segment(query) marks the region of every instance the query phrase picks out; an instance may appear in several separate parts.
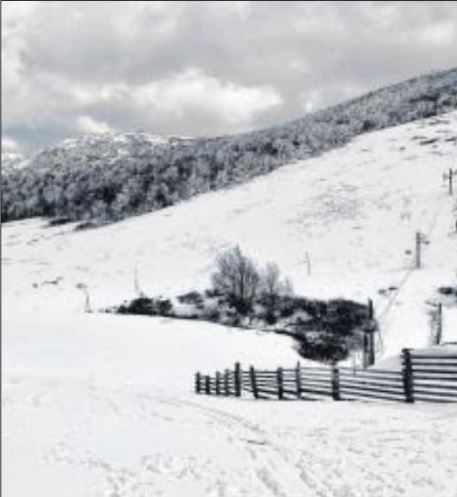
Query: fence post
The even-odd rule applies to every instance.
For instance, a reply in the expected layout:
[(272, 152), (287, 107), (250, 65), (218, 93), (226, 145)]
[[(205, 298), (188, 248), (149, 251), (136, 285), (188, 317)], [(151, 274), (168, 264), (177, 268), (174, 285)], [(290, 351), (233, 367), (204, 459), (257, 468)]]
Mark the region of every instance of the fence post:
[(297, 364), (295, 370), (295, 375), (296, 393), (297, 399), (301, 399), (301, 371), (300, 362), (297, 362)]
[(242, 379), (241, 374), (242, 376), (241, 370), (241, 366), (239, 362), (236, 362), (235, 365), (235, 394), (237, 397), (241, 397), (241, 381)]
[(437, 345), (441, 345), (442, 336), (443, 322), (442, 307), (442, 303), (438, 303), (437, 316), (438, 321), (437, 326), (436, 341)]
[(201, 386), (200, 381), (201, 377), (200, 372), (197, 372), (195, 376), (195, 390), (197, 394), (200, 394), (201, 392)]
[(402, 350), (402, 361), (403, 365), (402, 369), (403, 377), (403, 384), (404, 388), (405, 400), (408, 403), (414, 403), (414, 395), (413, 372), (411, 356), (411, 350), (406, 348)]
[(367, 369), (369, 360), (368, 357), (369, 341), (369, 337), (367, 332), (365, 329), (363, 332), (363, 356), (362, 360), (363, 364), (363, 369)]
[(255, 399), (257, 399), (259, 398), (257, 385), (256, 377), (256, 373), (254, 368), (251, 364), (250, 369), (250, 376), (252, 391)]
[(220, 394), (220, 373), (218, 370), (216, 373), (216, 395), (219, 396)]
[(211, 392), (210, 387), (210, 376), (206, 375), (205, 378), (205, 393), (208, 395), (210, 395)]
[(228, 369), (225, 369), (224, 374), (224, 393), (227, 397), (228, 396), (230, 395), (229, 384), (229, 373)]
[(337, 401), (340, 400), (340, 387), (339, 376), (339, 372), (338, 368), (336, 364), (333, 364), (331, 368), (331, 378), (332, 394), (333, 400)]
[(283, 393), (284, 395), (283, 388), (283, 371), (281, 367), (280, 366), (277, 370), (277, 379), (278, 395), (278, 399), (281, 400), (283, 399)]
[(368, 315), (370, 331), (369, 335), (368, 344), (368, 365), (370, 366), (375, 364), (375, 340), (374, 333), (376, 328), (374, 321), (374, 311), (373, 300), (369, 298), (368, 303)]

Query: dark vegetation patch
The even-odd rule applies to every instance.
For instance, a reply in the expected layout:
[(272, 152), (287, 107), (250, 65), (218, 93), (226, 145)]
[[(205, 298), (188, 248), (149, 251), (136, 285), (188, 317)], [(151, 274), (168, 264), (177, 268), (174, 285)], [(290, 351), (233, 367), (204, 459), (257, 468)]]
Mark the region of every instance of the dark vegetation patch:
[(203, 292), (192, 291), (172, 299), (141, 297), (107, 310), (114, 313), (156, 316), (203, 320), (229, 326), (285, 334), (294, 338), (297, 342), (297, 348), (302, 357), (325, 362), (329, 362), (346, 358), (351, 351), (358, 350), (362, 347), (362, 335), (366, 329), (376, 330), (376, 324), (370, 319), (368, 306), (354, 301), (343, 299), (320, 300), (307, 298), (293, 294), (289, 281), (282, 279), (278, 267), (271, 263), (261, 270), (236, 247), (220, 255), (216, 262), (216, 269), (212, 276), (212, 287)]
[(48, 222), (48, 226), (50, 227), (54, 227), (64, 225), (72, 222), (72, 219), (68, 217), (58, 217), (52, 219)]
[[(295, 296), (290, 296), (279, 298), (273, 314), (260, 299), (255, 299), (252, 312), (241, 314), (225, 296), (220, 295), (208, 297), (206, 293), (192, 292), (192, 299), (188, 300), (188, 294), (179, 296), (175, 299), (139, 297), (109, 310), (114, 313), (135, 315), (158, 316), (202, 320), (234, 327), (249, 329), (257, 329), (291, 336), (297, 341), (299, 353), (306, 358), (327, 362), (345, 359), (351, 350), (358, 349), (361, 345), (361, 331), (368, 322), (368, 307), (364, 304), (342, 299), (324, 301)], [(184, 300), (187, 308), (182, 307)]]
[(127, 314), (142, 315), (157, 316), (174, 317), (172, 302), (168, 299), (158, 298), (155, 299), (151, 298), (141, 297), (135, 299), (128, 303), (123, 304), (117, 308), (116, 312), (120, 314)]
[(456, 297), (457, 299), (457, 286), (443, 286), (438, 288), (438, 293), (439, 293), (444, 296), (452, 297)]
[(94, 221), (86, 221), (84, 222), (79, 223), (74, 227), (75, 231), (81, 231), (95, 228), (100, 224)]

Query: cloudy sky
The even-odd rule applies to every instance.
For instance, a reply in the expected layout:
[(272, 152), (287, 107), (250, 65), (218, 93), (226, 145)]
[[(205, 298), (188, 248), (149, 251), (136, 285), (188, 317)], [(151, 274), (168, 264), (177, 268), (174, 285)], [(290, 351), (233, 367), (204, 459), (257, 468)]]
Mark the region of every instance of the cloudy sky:
[(2, 147), (4, 152), (29, 151), (81, 133), (119, 131), (140, 129), (159, 134), (208, 135), (237, 132), (286, 121), (322, 107), (388, 84), (436, 69), (457, 66), (457, 2), (230, 2), (165, 2), (157, 1), (115, 2), (3, 1), (2, 6)]

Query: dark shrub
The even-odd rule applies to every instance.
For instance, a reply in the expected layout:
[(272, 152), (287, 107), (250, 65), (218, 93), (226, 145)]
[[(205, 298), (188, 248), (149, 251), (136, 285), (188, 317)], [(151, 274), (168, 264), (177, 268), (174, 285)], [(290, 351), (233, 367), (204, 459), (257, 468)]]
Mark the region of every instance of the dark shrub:
[(145, 298), (141, 297), (133, 300), (129, 303), (123, 304), (119, 307), (118, 312), (122, 314), (150, 315), (155, 315), (155, 311), (154, 300), (149, 298)]
[(360, 327), (367, 318), (367, 310), (366, 306), (351, 301), (343, 300), (334, 300), (329, 302), (326, 314), (323, 318), (324, 329), (341, 336), (346, 336), (350, 334), (354, 328)]
[(215, 289), (206, 289), (204, 292), (205, 297), (210, 298), (221, 297), (222, 295), (223, 294), (219, 291)]
[(198, 292), (196, 291), (192, 291), (190, 292), (177, 297), (177, 299), (180, 303), (184, 304), (193, 305), (200, 309), (203, 308), (204, 300), (203, 296)]
[(302, 357), (325, 362), (339, 361), (345, 359), (348, 355), (348, 346), (342, 338), (328, 333), (321, 333), (312, 337), (312, 339), (301, 339), (300, 341), (299, 352)]
[(209, 306), (211, 307), (205, 307), (203, 310), (202, 314), (202, 318), (212, 322), (220, 322), (221, 320), (221, 312), (218, 308), (214, 306)]
[(263, 317), (263, 318), (268, 325), (271, 325), (276, 324), (277, 320), (277, 317), (274, 311), (268, 308)]
[(457, 287), (445, 286), (443, 287), (439, 287), (438, 290), (439, 293), (446, 296), (450, 296), (454, 295), (457, 296)]
[(82, 222), (77, 225), (74, 229), (75, 231), (79, 231), (89, 229), (96, 228), (98, 223), (90, 221), (85, 221), (87, 222)]
[(286, 296), (284, 297), (280, 297), (278, 301), (278, 310), (280, 318), (286, 318), (292, 316), (297, 309), (298, 308), (297, 303), (297, 298)]
[(142, 297), (132, 300), (129, 304), (124, 304), (119, 307), (117, 312), (121, 314), (147, 315), (154, 316), (173, 316), (173, 307), (171, 301), (167, 299), (154, 299)]
[(164, 316), (173, 316), (173, 307), (171, 301), (168, 299), (157, 299), (155, 302), (157, 315)]

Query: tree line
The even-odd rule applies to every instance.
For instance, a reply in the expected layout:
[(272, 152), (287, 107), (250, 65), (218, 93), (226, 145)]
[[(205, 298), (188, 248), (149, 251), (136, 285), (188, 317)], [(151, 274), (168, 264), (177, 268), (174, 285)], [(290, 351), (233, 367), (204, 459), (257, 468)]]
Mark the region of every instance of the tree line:
[(37, 216), (56, 218), (60, 217), (73, 221), (91, 221), (103, 224), (173, 205), (201, 193), (228, 187), (269, 172), (291, 161), (304, 159), (345, 144), (357, 135), (374, 130), (386, 128), (421, 118), (430, 117), (457, 108), (457, 68), (404, 82), (306, 116), (289, 124), (243, 134), (210, 138), (183, 139), (175, 138), (156, 144), (146, 133), (130, 133), (116, 137), (107, 136), (83, 138), (69, 145), (64, 144), (41, 151), (15, 167), (5, 167), (2, 171), (2, 222)]

